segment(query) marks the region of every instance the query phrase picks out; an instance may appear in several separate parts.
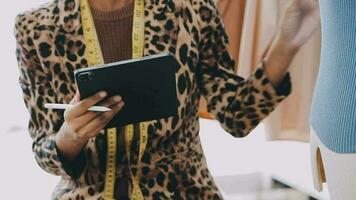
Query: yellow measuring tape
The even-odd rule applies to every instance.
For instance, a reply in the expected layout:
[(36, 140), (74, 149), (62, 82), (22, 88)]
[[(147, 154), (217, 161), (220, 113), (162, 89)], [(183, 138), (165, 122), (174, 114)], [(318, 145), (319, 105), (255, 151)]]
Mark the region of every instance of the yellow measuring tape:
[[(130, 196), (132, 200), (143, 200), (143, 195), (139, 186), (140, 176), (141, 171), (139, 170), (136, 171), (137, 174), (135, 176), (132, 172), (130, 168), (130, 172), (132, 184), (131, 194)], [(147, 127), (147, 123), (140, 123), (140, 133), (141, 131), (140, 138), (139, 150), (138, 161), (140, 161), (141, 160), (147, 143), (147, 135), (148, 130)], [(132, 125), (127, 125), (125, 130), (125, 134), (126, 140), (130, 145), (126, 145), (126, 151), (130, 167), (132, 165), (131, 160), (130, 146), (131, 146), (134, 136), (134, 126)], [(142, 133), (146, 133), (146, 134), (142, 134)]]
[[(102, 53), (96, 31), (94, 22), (92, 17), (88, 0), (80, 0), (80, 5), (84, 38), (86, 46), (86, 56), (89, 66), (94, 66), (104, 64)], [(107, 154), (107, 163), (105, 179), (104, 198), (106, 200), (113, 200), (114, 198), (116, 169), (117, 135), (117, 128), (111, 128), (107, 130), (108, 149)], [(144, 48), (144, 0), (135, 0), (132, 36), (132, 58), (137, 58), (142, 57)], [(127, 125), (125, 128), (125, 132), (126, 152), (129, 164), (129, 166), (138, 164), (141, 160), (147, 145), (148, 131), (148, 122), (142, 122), (138, 125), (140, 126), (139, 148), (138, 157), (136, 163), (131, 163), (131, 152), (130, 148), (134, 139), (134, 125)], [(130, 199), (135, 200), (143, 200), (143, 195), (139, 186), (140, 176), (140, 170), (136, 170), (136, 174), (133, 174), (130, 167), (130, 172), (132, 184), (130, 188)]]

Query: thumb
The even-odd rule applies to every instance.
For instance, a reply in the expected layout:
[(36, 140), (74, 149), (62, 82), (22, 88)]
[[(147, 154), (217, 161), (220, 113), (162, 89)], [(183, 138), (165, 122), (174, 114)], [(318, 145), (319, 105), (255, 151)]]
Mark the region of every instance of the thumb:
[(72, 100), (71, 100), (69, 104), (75, 104), (79, 102), (80, 100), (80, 94), (78, 90), (77, 90), (75, 95)]

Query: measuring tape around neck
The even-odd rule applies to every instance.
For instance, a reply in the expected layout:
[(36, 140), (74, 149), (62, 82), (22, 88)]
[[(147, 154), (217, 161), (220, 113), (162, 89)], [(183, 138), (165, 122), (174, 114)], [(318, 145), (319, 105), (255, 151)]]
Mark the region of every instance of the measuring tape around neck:
[[(131, 177), (130, 198), (132, 200), (143, 200), (143, 195), (139, 185), (141, 173), (138, 169), (134, 175), (130, 165), (135, 165), (136, 167), (141, 160), (147, 145), (148, 133), (148, 122), (141, 122), (139, 125), (139, 148), (137, 161), (132, 164), (131, 157), (131, 152), (130, 148), (134, 139), (134, 125), (127, 125), (125, 128), (125, 132), (126, 152), (129, 164), (129, 169)], [(80, 0), (80, 5), (84, 38), (86, 46), (86, 56), (89, 66), (94, 66), (104, 64), (104, 61), (93, 19), (92, 17), (88, 0)], [(107, 163), (105, 179), (104, 198), (106, 200), (113, 200), (114, 198), (116, 168), (117, 128), (111, 128), (107, 130), (108, 149), (107, 154)], [(135, 0), (132, 36), (132, 58), (138, 58), (143, 56), (144, 44), (144, 0)]]

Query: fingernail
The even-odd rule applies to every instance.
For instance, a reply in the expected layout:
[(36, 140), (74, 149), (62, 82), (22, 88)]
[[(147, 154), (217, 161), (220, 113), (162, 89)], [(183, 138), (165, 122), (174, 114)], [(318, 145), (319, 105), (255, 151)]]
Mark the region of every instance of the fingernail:
[(120, 102), (117, 104), (117, 108), (118, 107), (120, 108), (124, 106), (124, 102)]
[(113, 98), (114, 102), (120, 102), (122, 100), (121, 96), (116, 96)]
[(99, 95), (102, 99), (103, 98), (108, 94), (104, 91), (103, 91), (99, 93)]

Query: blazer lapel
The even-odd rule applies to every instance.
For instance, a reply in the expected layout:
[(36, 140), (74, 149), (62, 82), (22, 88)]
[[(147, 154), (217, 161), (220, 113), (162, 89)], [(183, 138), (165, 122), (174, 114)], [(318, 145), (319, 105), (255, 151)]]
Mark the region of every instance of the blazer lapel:
[(85, 57), (85, 47), (81, 22), (79, 4), (79, 0), (58, 0), (56, 5), (51, 12), (53, 13), (52, 18), (46, 24), (47, 28), (41, 28), (39, 33), (41, 40), (51, 44), (51, 49), (52, 53), (50, 57), (42, 59), (42, 63), (46, 63), (44, 67), (48, 72), (52, 80), (52, 84), (55, 90), (58, 91), (58, 101), (65, 103), (68, 103), (73, 97), (77, 89), (74, 80), (74, 71), (80, 68), (87, 67), (87, 61)]
[[(53, 22), (55, 29), (48, 29), (48, 39), (50, 39), (55, 48), (55, 53), (49, 61), (53, 64), (49, 67), (54, 67), (55, 63), (59, 63), (63, 72), (68, 76), (67, 88), (60, 92), (65, 94), (65, 101), (70, 100), (76, 89), (74, 78), (74, 71), (77, 69), (87, 67), (87, 60), (85, 54), (85, 49), (86, 49), (81, 21), (80, 6), (80, 0), (58, 0), (56, 6), (53, 11)], [(167, 47), (175, 47), (176, 40), (175, 34), (169, 34), (173, 37), (168, 42), (173, 44), (164, 44), (164, 35), (168, 33), (164, 29), (165, 19), (160, 19), (163, 17), (170, 19), (177, 25), (174, 14), (176, 13), (174, 6), (173, 0), (159, 0), (155, 1), (149, 0), (145, 0), (145, 33), (152, 33), (145, 35), (145, 46), (144, 55), (149, 55), (159, 53), (163, 51), (170, 51), (174, 54), (175, 48), (168, 49)], [(56, 74), (54, 69), (48, 69), (53, 75), (54, 81), (59, 80), (63, 74)], [(157, 36), (161, 39), (157, 41), (153, 41), (152, 34)], [(161, 31), (156, 32), (154, 27), (160, 27)], [(55, 83), (56, 89), (60, 89), (60, 86)], [(163, 45), (164, 49), (161, 48)]]
[(58, 26), (60, 31), (68, 33), (76, 34), (81, 28), (80, 4), (80, 0), (59, 0), (58, 2), (58, 6), (56, 9), (56, 13), (58, 13), (58, 16), (55, 21), (56, 25)]
[(53, 43), (55, 44), (57, 54), (62, 61), (62, 67), (66, 68), (67, 72), (71, 75), (71, 78), (73, 78), (73, 72), (77, 69), (87, 67), (87, 61), (85, 55), (85, 49), (86, 49), (84, 40), (82, 27), (81, 20), (79, 0), (58, 0), (58, 9), (59, 17), (57, 22), (55, 21), (57, 28), (57, 32), (55, 35)]

